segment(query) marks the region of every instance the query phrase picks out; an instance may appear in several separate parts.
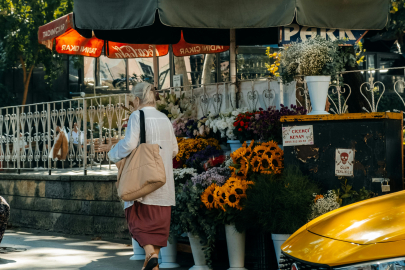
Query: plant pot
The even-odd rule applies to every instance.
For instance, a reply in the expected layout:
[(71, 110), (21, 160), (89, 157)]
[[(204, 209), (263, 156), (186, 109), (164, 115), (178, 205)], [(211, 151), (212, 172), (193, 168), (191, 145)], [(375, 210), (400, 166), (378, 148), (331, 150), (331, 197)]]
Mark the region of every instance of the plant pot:
[(139, 246), (138, 242), (136, 240), (132, 239), (132, 243), (134, 254), (131, 258), (130, 256), (130, 260), (139, 260), (144, 261), (145, 259), (145, 252), (143, 248)]
[(188, 233), (190, 244), (194, 261), (194, 266), (189, 269), (192, 270), (210, 270), (206, 263), (205, 255), (203, 249), (203, 247), (200, 242), (200, 238), (197, 236), (195, 236), (190, 233)]
[(168, 240), (167, 244), (167, 247), (162, 248), (160, 252), (161, 257), (162, 261), (160, 264), (160, 268), (176, 268), (180, 267), (180, 265), (176, 263), (177, 251), (177, 240), (174, 236), (173, 238), (172, 245)]
[(284, 150), (283, 147), (283, 145), (281, 144), (277, 146), (282, 150)]
[[(229, 140), (226, 142), (230, 145), (231, 151), (231, 153), (242, 147), (242, 143), (238, 140)], [(251, 140), (245, 142), (249, 145), (251, 141)]]
[(233, 224), (229, 225), (225, 225), (225, 229), (229, 260), (230, 268), (227, 270), (247, 270), (244, 268), (245, 256), (245, 236), (246, 236), (245, 232), (241, 233), (238, 232)]
[(272, 234), (272, 238), (274, 246), (275, 251), (276, 253), (277, 261), (278, 265), (279, 263), (281, 252), (281, 247), (284, 242), (292, 235), (290, 234)]
[(311, 102), (312, 110), (308, 115), (330, 114), (329, 113), (325, 111), (326, 100), (328, 95), (329, 84), (331, 79), (331, 76), (306, 76), (305, 79), (307, 83), (308, 88)]

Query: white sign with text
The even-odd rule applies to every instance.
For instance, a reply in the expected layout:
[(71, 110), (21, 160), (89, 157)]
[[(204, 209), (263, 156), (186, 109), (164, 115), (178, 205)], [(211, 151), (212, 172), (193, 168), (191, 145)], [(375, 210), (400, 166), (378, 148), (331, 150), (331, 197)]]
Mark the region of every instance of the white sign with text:
[(282, 130), (283, 142), (283, 146), (307, 145), (313, 145), (314, 143), (313, 128), (312, 124), (307, 126), (295, 126), (283, 127)]
[(338, 176), (353, 176), (354, 158), (354, 150), (352, 149), (336, 149), (335, 166), (335, 175)]

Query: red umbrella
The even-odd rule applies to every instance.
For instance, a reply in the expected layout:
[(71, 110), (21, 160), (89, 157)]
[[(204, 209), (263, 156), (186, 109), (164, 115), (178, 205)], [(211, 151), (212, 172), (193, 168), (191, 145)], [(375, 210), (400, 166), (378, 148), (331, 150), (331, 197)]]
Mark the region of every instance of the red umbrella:
[[(38, 39), (39, 43), (44, 44), (47, 48), (52, 49), (54, 44), (57, 52), (61, 54), (78, 55), (92, 57), (100, 57), (104, 47), (105, 55), (110, 58), (142, 58), (153, 57), (153, 48), (155, 47), (156, 56), (162, 56), (167, 55), (169, 49), (169, 45), (130, 44), (106, 41), (99, 39), (94, 36), (91, 38), (85, 38), (78, 33), (73, 27), (72, 19), (73, 12), (60, 18), (40, 27), (38, 31)], [(223, 52), (229, 50), (229, 46), (206, 45), (186, 43), (182, 35), (179, 43), (172, 45), (174, 56), (187, 56), (199, 54), (207, 54)]]

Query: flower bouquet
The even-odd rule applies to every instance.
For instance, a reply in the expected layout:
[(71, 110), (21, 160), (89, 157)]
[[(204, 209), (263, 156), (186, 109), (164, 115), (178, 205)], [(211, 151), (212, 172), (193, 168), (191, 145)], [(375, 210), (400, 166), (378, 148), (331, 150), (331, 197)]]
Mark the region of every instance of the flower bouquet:
[(206, 123), (212, 130), (214, 134), (218, 134), (218, 137), (229, 140), (235, 140), (237, 139), (236, 135), (233, 134), (235, 120), (238, 115), (242, 113), (245, 113), (249, 110), (246, 108), (242, 108), (226, 113), (222, 113), (214, 117), (212, 116), (211, 115)]
[(210, 133), (211, 129), (210, 128), (206, 123), (208, 119), (207, 117), (202, 117), (201, 119), (197, 120), (195, 120), (191, 119), (186, 122), (186, 129), (187, 127), (186, 135), (191, 138), (202, 137), (208, 137)]
[(174, 131), (176, 137), (186, 137), (188, 129), (186, 124), (191, 120), (188, 118), (176, 118), (172, 123)]
[(306, 114), (306, 108), (302, 107), (291, 105), (291, 109), (281, 104), (280, 111), (273, 108), (269, 108), (268, 110), (261, 110), (262, 113), (255, 115), (255, 118), (251, 118), (249, 125), (249, 130), (253, 132), (255, 138), (264, 141), (269, 141), (273, 140), (279, 144), (282, 144), (282, 124), (280, 120), (282, 116), (291, 115), (302, 115)]
[(238, 140), (242, 143), (246, 141), (257, 139), (255, 137), (255, 133), (249, 128), (250, 124), (250, 122), (257, 118), (259, 115), (263, 113), (263, 109), (258, 111), (241, 113), (237, 116), (233, 125), (234, 126), (233, 133)]
[(251, 173), (268, 174), (280, 174), (284, 166), (283, 161), (284, 152), (279, 148), (276, 142), (272, 141), (265, 143), (260, 143), (255, 145), (253, 139), (248, 147), (246, 142), (237, 150), (230, 155), (234, 163), (229, 167), (232, 172), (232, 176), (238, 178), (243, 179), (247, 179)]
[(187, 101), (185, 97), (185, 93), (183, 93), (178, 99), (175, 93), (166, 93), (168, 94), (157, 95), (157, 109), (168, 116), (168, 117), (172, 122), (177, 119), (184, 117), (185, 118), (193, 118), (195, 114), (195, 110), (193, 108), (192, 104)]
[(196, 169), (201, 174), (204, 170), (204, 166), (206, 162), (213, 158), (218, 158), (219, 156), (223, 156), (223, 151), (213, 146), (209, 145), (206, 148), (194, 154), (188, 159), (187, 159), (185, 163), (187, 167), (192, 167)]
[(337, 201), (337, 197), (334, 191), (333, 190), (329, 190), (325, 195), (320, 195), (314, 194), (314, 203), (312, 206), (312, 212), (310, 218), (310, 220), (314, 219), (322, 215), (339, 208), (341, 206), (340, 205)]
[(180, 168), (186, 166), (185, 163), (188, 159), (196, 153), (200, 151), (205, 149), (208, 145), (215, 147), (215, 149), (220, 150), (220, 148), (219, 144), (217, 140), (211, 138), (209, 139), (198, 138), (190, 139), (186, 139), (177, 137), (178, 147), (179, 147), (179, 151), (177, 155), (174, 159), (174, 168)]

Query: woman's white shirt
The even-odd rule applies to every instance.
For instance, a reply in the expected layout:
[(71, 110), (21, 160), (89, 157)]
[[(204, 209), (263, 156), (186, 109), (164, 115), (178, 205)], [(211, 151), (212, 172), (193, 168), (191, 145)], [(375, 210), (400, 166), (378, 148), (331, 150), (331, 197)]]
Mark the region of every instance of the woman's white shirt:
[[(172, 161), (178, 152), (178, 147), (172, 124), (166, 115), (160, 112), (153, 107), (144, 107), (143, 109), (145, 117), (146, 143), (151, 144), (157, 144), (161, 147), (160, 152), (165, 168), (166, 176), (166, 184), (155, 191), (137, 200), (143, 204), (163, 206), (175, 206), (175, 190), (173, 172), (173, 165)], [(113, 149), (108, 154), (111, 161), (116, 162), (128, 156), (140, 143), (140, 115), (139, 111), (135, 111), (131, 115), (128, 121), (128, 126), (125, 134), (125, 138), (119, 141)], [(124, 209), (133, 205), (133, 201), (125, 203)]]

